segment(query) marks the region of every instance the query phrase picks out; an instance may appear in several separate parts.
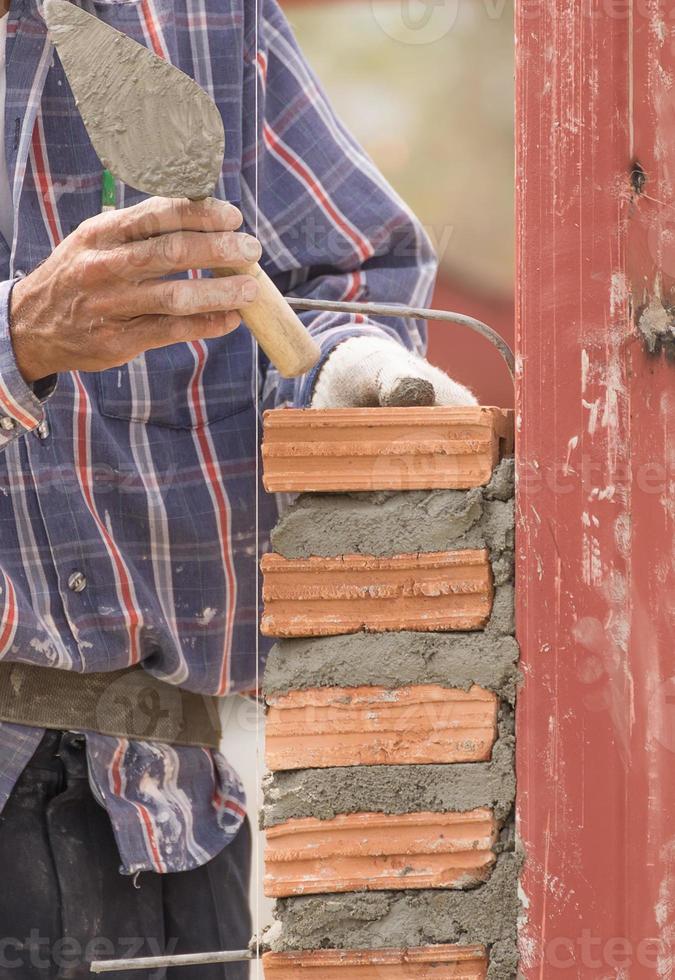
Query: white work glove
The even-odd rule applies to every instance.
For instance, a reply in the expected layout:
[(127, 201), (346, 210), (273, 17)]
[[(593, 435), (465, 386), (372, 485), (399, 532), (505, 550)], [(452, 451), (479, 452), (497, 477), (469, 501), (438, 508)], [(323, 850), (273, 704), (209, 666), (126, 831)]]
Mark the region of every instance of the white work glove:
[(444, 372), (392, 340), (365, 336), (351, 338), (338, 345), (328, 358), (319, 375), (311, 404), (311, 408), (386, 407), (427, 406), (431, 405), (460, 406), (478, 405), (477, 400), (470, 390), (453, 380)]

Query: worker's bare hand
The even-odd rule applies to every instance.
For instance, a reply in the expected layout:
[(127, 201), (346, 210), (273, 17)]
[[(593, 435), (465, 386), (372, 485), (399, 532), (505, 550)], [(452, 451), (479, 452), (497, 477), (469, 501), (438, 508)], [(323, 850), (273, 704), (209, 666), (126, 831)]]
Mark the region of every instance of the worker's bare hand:
[[(258, 288), (253, 276), (242, 274), (260, 258), (261, 248), (253, 237), (237, 232), (243, 218), (235, 206), (212, 200), (197, 202), (153, 198), (131, 208), (101, 214), (85, 221), (55, 249), (47, 260), (13, 287), (10, 318), (12, 338), (18, 366), (27, 382), (68, 370), (97, 371), (124, 364), (146, 350), (197, 339), (218, 337), (233, 331), (240, 322), (238, 311), (256, 298)], [(192, 269), (235, 269), (235, 275), (218, 279), (168, 280), (164, 277)]]

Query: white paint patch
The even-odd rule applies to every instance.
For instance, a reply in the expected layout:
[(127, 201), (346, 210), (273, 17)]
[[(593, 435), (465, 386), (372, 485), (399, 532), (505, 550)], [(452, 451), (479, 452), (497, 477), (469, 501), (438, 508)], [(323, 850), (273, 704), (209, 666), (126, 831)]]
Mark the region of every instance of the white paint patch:
[(624, 513), (619, 516), (614, 523), (614, 535), (616, 544), (620, 554), (623, 558), (628, 559), (630, 552), (632, 524), (630, 515)]
[(589, 533), (584, 535), (582, 543), (582, 579), (586, 585), (599, 586), (603, 580), (603, 570), (600, 544), (599, 540)]
[(619, 271), (612, 274), (610, 288), (610, 313), (613, 316), (623, 308), (629, 297), (630, 293), (629, 285), (625, 274)]
[(199, 624), (203, 626), (208, 626), (217, 614), (217, 609), (210, 607), (206, 607), (203, 611), (201, 615), (198, 619)]
[(568, 442), (567, 458), (563, 467), (563, 472), (566, 476), (574, 473), (575, 472), (570, 463), (572, 453), (577, 447), (579, 443), (579, 437), (575, 434)]
[(590, 359), (587, 351), (584, 347), (581, 352), (581, 380), (582, 394), (585, 393), (588, 381), (590, 363)]
[(593, 402), (589, 402), (582, 398), (582, 405), (589, 411), (588, 426), (588, 432), (592, 437), (596, 431), (598, 422), (600, 403), (600, 399), (598, 398)]
[(665, 21), (656, 15), (651, 18), (651, 22), (650, 26), (652, 31), (660, 43), (663, 44), (668, 36), (668, 30)]
[(672, 945), (673, 939), (673, 928), (672, 923), (675, 912), (675, 839), (672, 839), (661, 848), (661, 856), (664, 872), (659, 889), (659, 898), (654, 909), (656, 921), (661, 934), (657, 957), (656, 973), (660, 980), (672, 980), (674, 972)]

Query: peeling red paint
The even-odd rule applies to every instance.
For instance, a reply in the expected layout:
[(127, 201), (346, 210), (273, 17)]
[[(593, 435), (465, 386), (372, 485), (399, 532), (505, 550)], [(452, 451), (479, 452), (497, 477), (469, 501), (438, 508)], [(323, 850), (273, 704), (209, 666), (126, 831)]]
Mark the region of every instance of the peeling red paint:
[[(650, 355), (634, 320), (655, 295), (668, 305), (675, 276), (675, 233), (672, 178), (675, 167), (674, 57), (672, 7), (661, 0), (586, 5), (568, 0), (545, 0), (535, 5), (522, 1), (518, 12), (518, 321), (519, 349), (517, 466), (519, 475), (517, 577), (518, 629), (526, 678), (518, 713), (519, 829), (528, 855), (522, 882), (526, 904), (521, 932), (522, 975), (526, 978), (672, 977), (675, 972), (675, 861), (672, 703), (669, 698), (674, 628), (673, 593), (675, 370), (663, 355)], [(636, 161), (647, 179), (635, 181)]]

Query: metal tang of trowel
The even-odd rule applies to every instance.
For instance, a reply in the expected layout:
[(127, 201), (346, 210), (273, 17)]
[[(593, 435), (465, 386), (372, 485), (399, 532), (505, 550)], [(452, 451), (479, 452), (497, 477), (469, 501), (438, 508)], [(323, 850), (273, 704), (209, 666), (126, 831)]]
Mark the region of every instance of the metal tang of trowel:
[[(117, 178), (137, 190), (152, 195), (200, 200), (213, 194), (222, 167), (226, 138), (219, 110), (205, 91), (190, 77), (133, 40), (66, 0), (46, 0), (43, 10), (49, 33), (61, 60), (92, 143), (104, 166)], [(265, 272), (257, 265), (244, 270), (258, 280), (258, 298), (240, 310), (242, 318), (268, 357), (284, 377), (294, 377), (306, 372), (319, 360), (319, 347)], [(216, 276), (232, 275), (232, 270), (214, 270)]]

